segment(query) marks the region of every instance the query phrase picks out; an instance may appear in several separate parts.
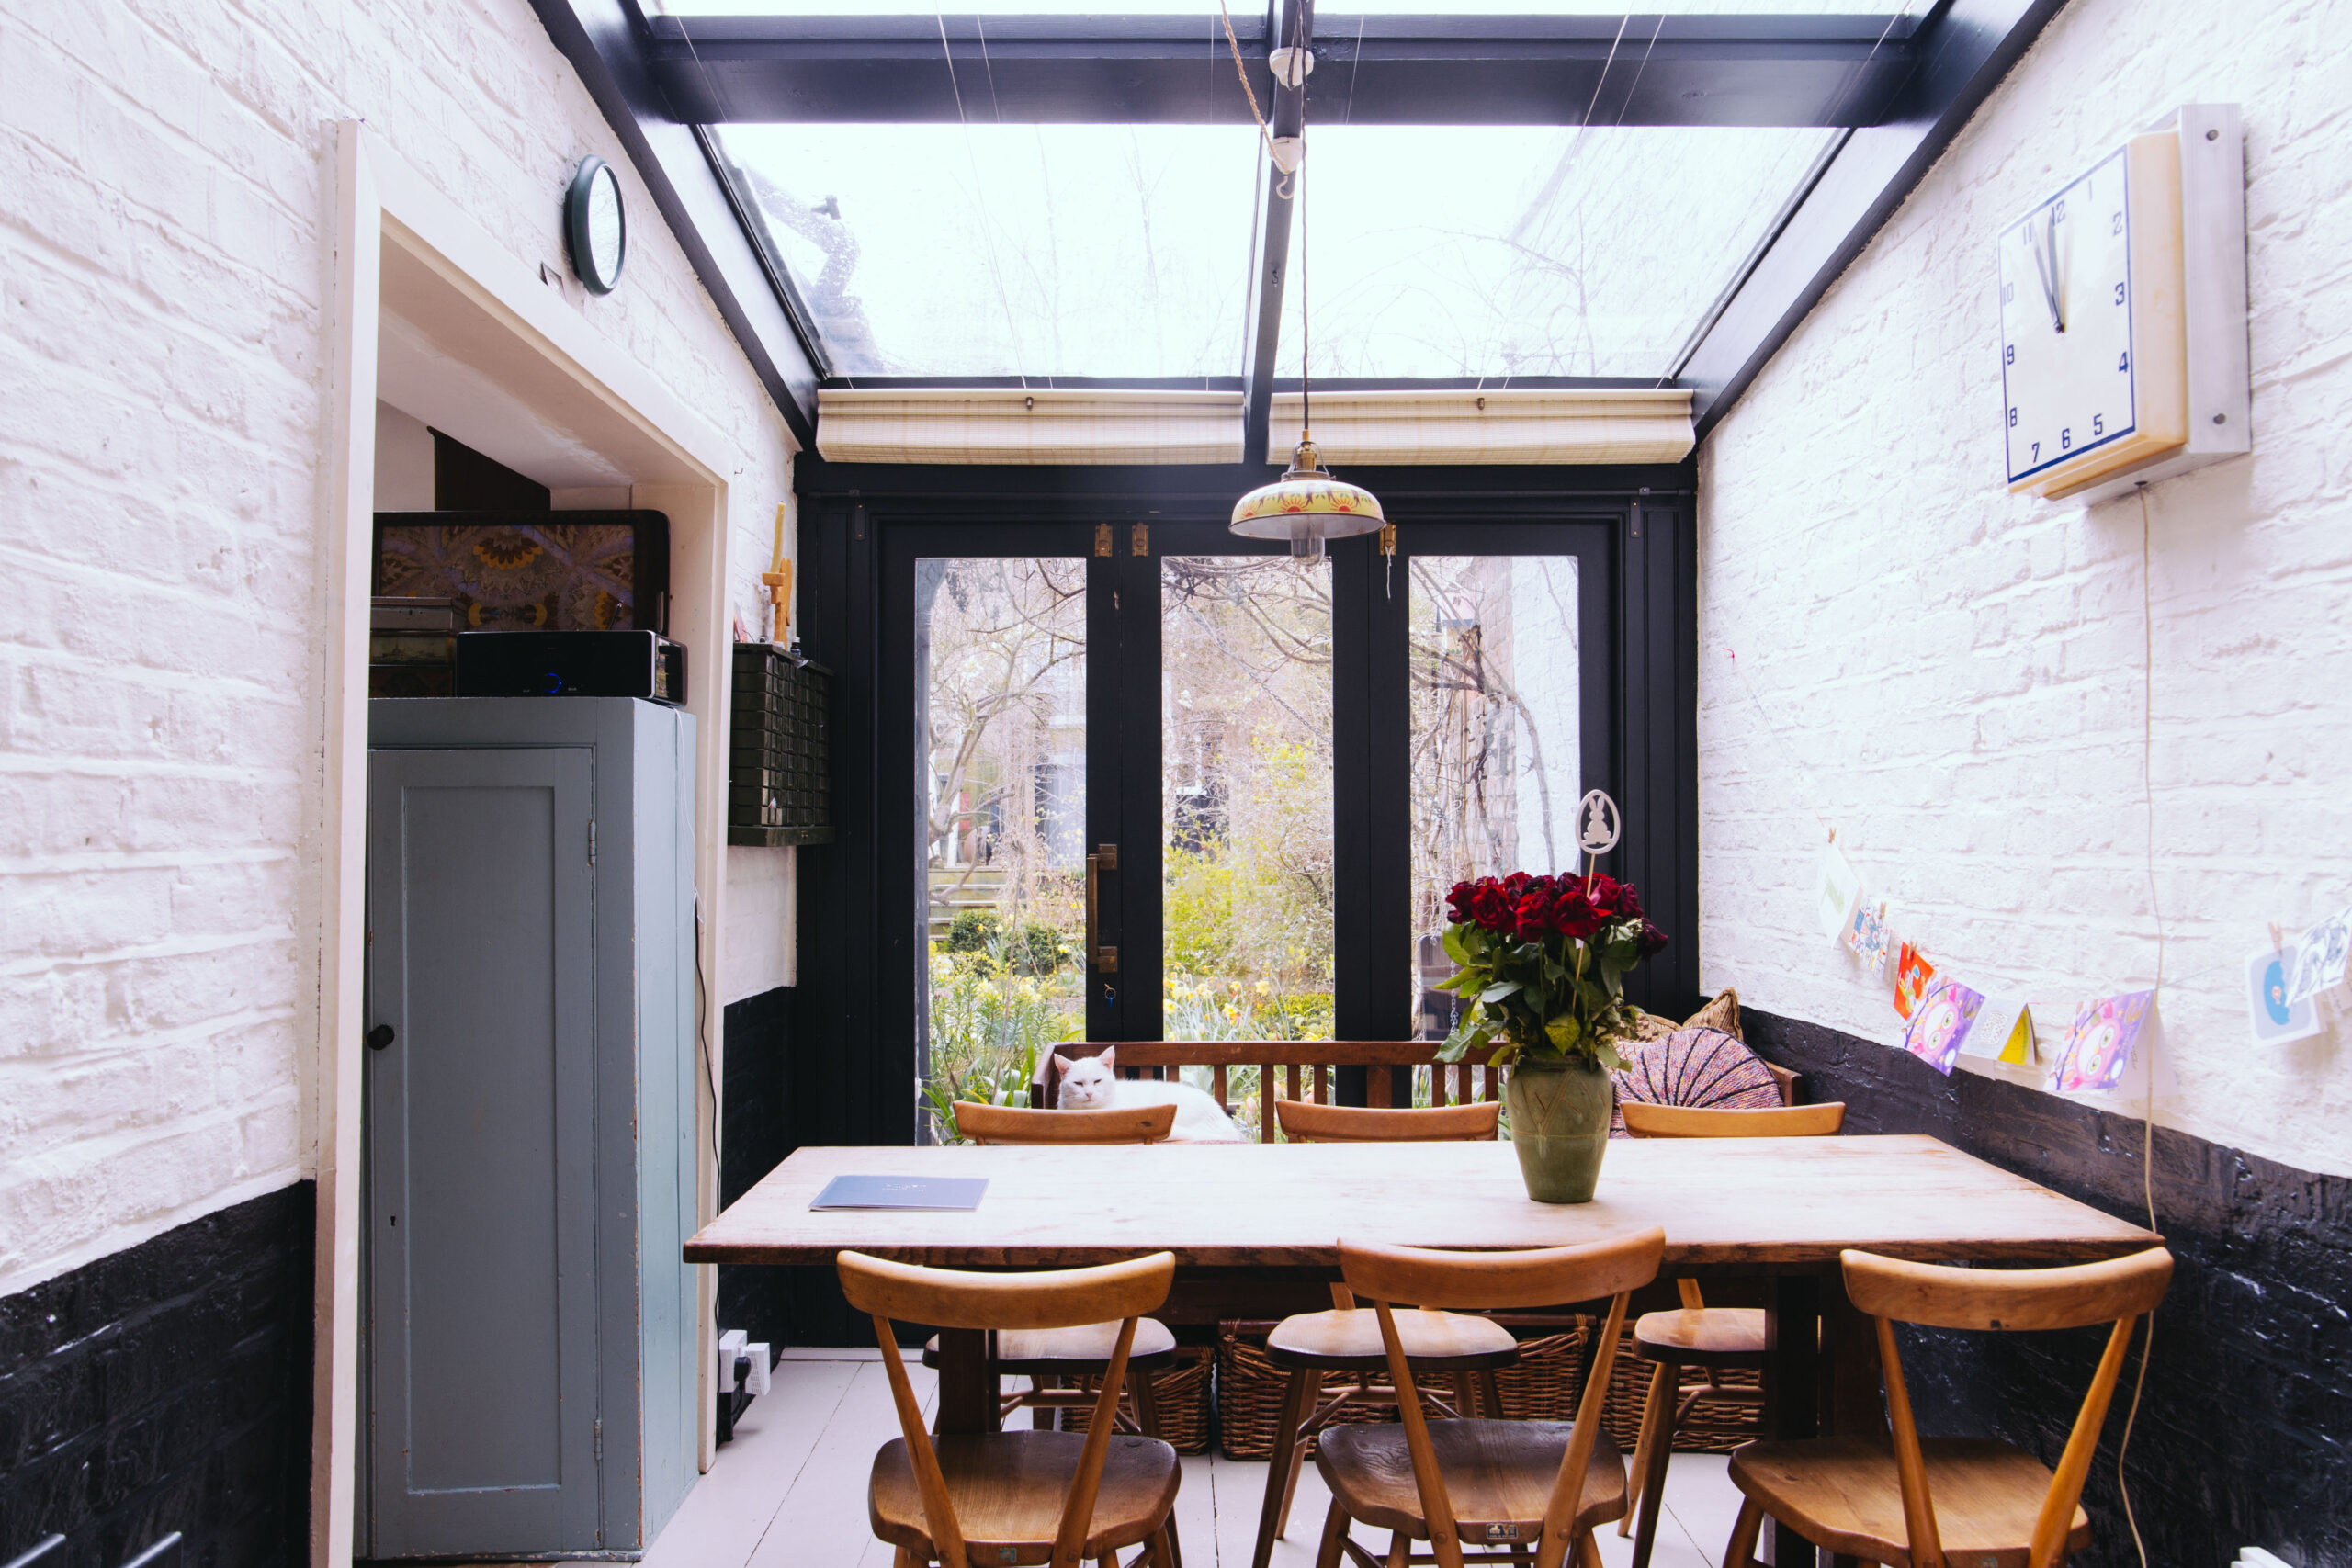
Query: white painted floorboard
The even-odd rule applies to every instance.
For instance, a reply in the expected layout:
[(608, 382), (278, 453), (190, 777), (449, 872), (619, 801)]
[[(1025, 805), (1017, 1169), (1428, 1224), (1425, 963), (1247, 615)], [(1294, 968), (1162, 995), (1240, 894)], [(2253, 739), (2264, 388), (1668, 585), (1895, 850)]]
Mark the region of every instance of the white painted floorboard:
[[(899, 1434), (883, 1369), (874, 1352), (831, 1361), (804, 1351), (776, 1365), (773, 1392), (752, 1404), (735, 1434), (644, 1559), (647, 1568), (889, 1568), (890, 1553), (869, 1534), (865, 1506), (865, 1483), (876, 1449)], [(1268, 1466), (1205, 1455), (1185, 1459), (1176, 1516), (1187, 1568), (1249, 1568)], [(1721, 1456), (1677, 1454), (1671, 1461), (1653, 1568), (1715, 1568), (1738, 1506)], [(1272, 1568), (1310, 1568), (1329, 1498), (1311, 1463), (1302, 1474), (1286, 1537), (1276, 1543)], [(1633, 1544), (1605, 1526), (1599, 1540), (1608, 1568), (1628, 1568)], [(911, 1362), (907, 1369), (927, 1413), (935, 1395), (934, 1375)], [(1385, 1532), (1362, 1531), (1359, 1537), (1377, 1553), (1386, 1550)]]

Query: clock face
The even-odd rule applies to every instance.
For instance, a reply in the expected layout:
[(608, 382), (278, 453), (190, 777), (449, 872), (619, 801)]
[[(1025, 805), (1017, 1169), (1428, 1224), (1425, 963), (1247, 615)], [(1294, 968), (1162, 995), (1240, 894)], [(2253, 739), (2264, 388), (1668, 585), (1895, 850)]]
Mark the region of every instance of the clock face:
[(583, 158), (565, 195), (566, 240), (574, 273), (592, 292), (600, 295), (611, 292), (618, 282), (626, 254), (626, 220), (616, 174), (599, 158)]
[(621, 200), (616, 176), (608, 165), (599, 170), (590, 190), (588, 217), (589, 248), (594, 268), (601, 278), (616, 281), (621, 266), (624, 236)]
[(2133, 434), (2138, 422), (2136, 373), (2132, 362), (2134, 298), (2131, 275), (2129, 161), (2120, 148), (2003, 233), (1999, 244), (2000, 311), (2007, 468), (2012, 482)]

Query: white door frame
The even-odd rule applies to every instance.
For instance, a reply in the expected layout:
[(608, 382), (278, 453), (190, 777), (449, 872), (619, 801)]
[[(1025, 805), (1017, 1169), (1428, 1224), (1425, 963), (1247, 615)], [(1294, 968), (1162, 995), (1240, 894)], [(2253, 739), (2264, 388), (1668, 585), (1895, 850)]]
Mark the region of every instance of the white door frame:
[[(724, 929), (724, 859), (730, 626), (728, 605), (729, 449), (713, 428), (641, 366), (596, 333), (539, 277), (357, 119), (336, 123), (338, 215), (334, 235), (334, 288), (328, 337), (334, 362), (329, 435), (323, 807), (319, 845), (322, 942), (313, 1119), (317, 1179), (311, 1555), (313, 1568), (342, 1568), (352, 1562), (358, 1405), (362, 1016), (368, 721), (367, 674), (372, 555), (381, 246), (400, 245), (511, 333), (513, 350), (536, 355), (576, 390), (655, 442), (678, 462), (677, 472), (635, 491), (633, 503), (667, 512), (672, 525), (672, 635), (688, 646), (690, 710), (698, 717), (695, 878), (700, 896), (698, 1030), (709, 1054), (707, 1082), (723, 1082), (720, 933)], [(703, 1468), (710, 1461), (717, 1397), (711, 1327), (716, 1270), (702, 1268), (698, 1329)], [(715, 1106), (698, 1094), (698, 1212), (706, 1222), (716, 1209)]]

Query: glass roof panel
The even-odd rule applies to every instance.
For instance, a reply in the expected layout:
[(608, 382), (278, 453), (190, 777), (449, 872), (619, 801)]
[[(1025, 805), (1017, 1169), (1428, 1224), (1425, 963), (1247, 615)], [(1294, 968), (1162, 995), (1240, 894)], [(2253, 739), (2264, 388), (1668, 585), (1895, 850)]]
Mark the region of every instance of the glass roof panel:
[(733, 124), (713, 130), (730, 173), (812, 318), (839, 376), (1231, 377), (1243, 374), (1260, 143), (1255, 127), (1191, 126)]
[[(1112, 6), (1098, 0), (955, 0), (954, 4), (924, 5), (916, 0), (652, 0), (646, 9), (678, 16), (1030, 16), (1218, 15), (1216, 0), (1122, 0)], [(1629, 8), (1615, 0), (1336, 0), (1319, 11), (1326, 18), (1342, 15), (1468, 16), (1543, 15), (1625, 15)], [(1934, 0), (1644, 0), (1634, 10), (1639, 15), (1922, 15)], [(1237, 19), (1263, 17), (1264, 6), (1245, 0), (1231, 6)]]
[(1278, 374), (1295, 379), (1301, 367), (1301, 229), (1311, 235), (1313, 367), (1316, 377), (1665, 377), (1838, 132), (1822, 130), (1310, 126), (1299, 216), (1293, 223)]

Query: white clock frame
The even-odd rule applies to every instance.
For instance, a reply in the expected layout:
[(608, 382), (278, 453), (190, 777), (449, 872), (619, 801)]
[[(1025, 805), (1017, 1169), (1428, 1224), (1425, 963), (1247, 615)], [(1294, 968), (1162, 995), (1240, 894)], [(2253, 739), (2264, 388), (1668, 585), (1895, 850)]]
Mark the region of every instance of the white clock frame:
[[(2004, 275), (1996, 297), (2001, 323), (2002, 434), (2011, 493), (2100, 501), (2251, 449), (2243, 140), (2238, 108), (2231, 105), (2187, 105), (2148, 131), (2107, 154), (2022, 218), (2004, 226), (1997, 241)], [(2091, 372), (2087, 365), (2052, 364), (2052, 355), (2114, 352), (2110, 323), (2084, 321), (2085, 338), (2061, 345), (2038, 314), (2046, 308), (2024, 232), (2032, 227), (2048, 234), (2051, 208), (2119, 161), (2130, 170), (2130, 197), (2121, 242), (2128, 264), (2130, 423), (2091, 434), (2057, 460), (2021, 460), (2010, 437), (2035, 407), (2038, 375), (2065, 376), (2080, 385)], [(2087, 423), (2093, 412), (2086, 407), (2065, 428)]]

